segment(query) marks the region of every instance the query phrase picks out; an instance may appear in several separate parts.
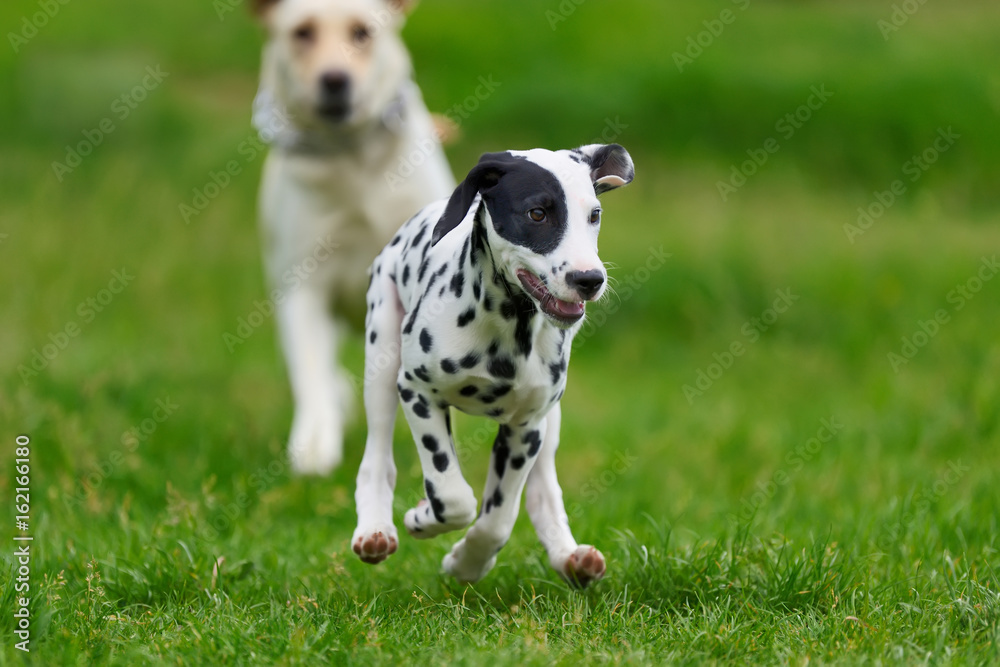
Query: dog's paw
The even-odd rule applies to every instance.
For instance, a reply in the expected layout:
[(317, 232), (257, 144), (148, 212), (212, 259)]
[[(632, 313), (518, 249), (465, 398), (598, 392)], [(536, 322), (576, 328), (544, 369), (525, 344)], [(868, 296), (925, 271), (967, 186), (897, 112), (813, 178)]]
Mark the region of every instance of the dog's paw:
[(398, 543), (395, 528), (390, 526), (379, 530), (362, 531), (359, 527), (352, 539), (352, 549), (364, 563), (376, 564), (381, 562), (397, 551)]
[(416, 539), (429, 539), (445, 533), (465, 528), (475, 520), (475, 511), (465, 512), (451, 518), (446, 517), (444, 522), (438, 521), (428, 500), (424, 498), (419, 501), (417, 506), (407, 511), (404, 517), (404, 525), (408, 533)]
[(327, 475), (340, 464), (342, 457), (342, 445), (343, 437), (342, 424), (338, 418), (329, 413), (323, 417), (303, 416), (295, 415), (289, 442), (289, 455), (292, 471), (299, 475)]
[(445, 556), (442, 562), (442, 570), (462, 583), (474, 583), (485, 577), (494, 566), (497, 560), (496, 555), (488, 557), (484, 560), (480, 555), (472, 553), (463, 537), (453, 548), (450, 553)]
[(574, 587), (583, 588), (602, 578), (606, 570), (605, 560), (600, 551), (589, 545), (580, 545), (566, 560), (561, 572), (562, 576)]

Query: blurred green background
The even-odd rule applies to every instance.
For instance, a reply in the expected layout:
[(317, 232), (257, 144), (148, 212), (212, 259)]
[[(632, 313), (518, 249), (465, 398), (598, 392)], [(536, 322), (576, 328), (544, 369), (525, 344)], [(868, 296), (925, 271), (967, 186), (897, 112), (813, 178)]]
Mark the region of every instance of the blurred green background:
[[(838, 585), (812, 587), (811, 611), (830, 612), (862, 582), (885, 595), (862, 620), (885, 633), (843, 638), (842, 619), (797, 618), (770, 594), (768, 575), (747, 589), (788, 633), (735, 649), (721, 640), (741, 624), (667, 631), (656, 641), (676, 659), (806, 655), (849, 660), (855, 650), (904, 662), (948, 646), (984, 661), (995, 650), (1000, 378), (1000, 283), (990, 261), (1000, 249), (1000, 7), (994, 2), (659, 2), (423, 0), (404, 30), (425, 99), (431, 111), (467, 110), (448, 158), (460, 178), (484, 151), (615, 140), (632, 153), (638, 177), (629, 188), (606, 195), (601, 258), (615, 264), (618, 297), (597, 306), (575, 349), (564, 413), (560, 473), (577, 536), (604, 549), (611, 562), (606, 595), (647, 586), (646, 606), (705, 601), (715, 589), (698, 573), (652, 582), (634, 568), (612, 528), (653, 546), (666, 525), (674, 532), (657, 552), (662, 573), (739, 528), (800, 547), (825, 534), (836, 558), (857, 566)], [(0, 6), (0, 394), (0, 433), (10, 444), (19, 432), (33, 437), (34, 524), (46, 535), (35, 572), (51, 576), (35, 614), (51, 658), (128, 656), (136, 631), (160, 659), (237, 649), (184, 634), (89, 625), (88, 563), (104, 571), (108, 604), (122, 619), (147, 604), (179, 623), (207, 605), (203, 593), (218, 555), (261, 573), (227, 591), (247, 619), (258, 602), (339, 590), (359, 604), (389, 588), (399, 609), (434, 614), (410, 596), (416, 584), (433, 600), (463, 595), (435, 577), (447, 539), (428, 545), (404, 539), (393, 570), (363, 568), (349, 554), (353, 484), (365, 432), (360, 417), (349, 431), (346, 462), (330, 480), (290, 479), (282, 454), (292, 411), (271, 319), (231, 353), (223, 341), (265, 296), (254, 204), (262, 158), (238, 151), (248, 139), (262, 33), (243, 4), (233, 0), (8, 2)], [(523, 574), (552, 582), (526, 519), (485, 584), (516, 599)], [(400, 510), (419, 496), (419, 470), (405, 427), (397, 430)], [(230, 159), (242, 170), (189, 222), (179, 212)], [(463, 423), (471, 484), (482, 485), (488, 438), (470, 421)], [(68, 174), (52, 167), (108, 117), (115, 128)], [(559, 604), (540, 622), (559, 658), (584, 650), (573, 633), (558, 635)], [(38, 374), (18, 371), (71, 324), (80, 329)], [(955, 617), (956, 582), (976, 579), (978, 617)], [(127, 114), (116, 100), (142, 82), (151, 67), (166, 74)], [(915, 620), (896, 607), (909, 589), (940, 606)], [(180, 407), (137, 441), (128, 436), (167, 398)], [(135, 278), (96, 313), (87, 307), (122, 269)], [(57, 8), (31, 38), (11, 40), (43, 6)], [(519, 662), (532, 644), (511, 628), (510, 661)], [(260, 648), (249, 631), (244, 641), (277, 660), (295, 637)], [(609, 636), (599, 655), (628, 659), (620, 639)], [(353, 340), (345, 352), (349, 369), (360, 372), (362, 345)], [(481, 76), (500, 84), (470, 109)], [(0, 463), (3, 498), (11, 492), (10, 455)], [(450, 650), (472, 661), (484, 648), (462, 648), (460, 632)], [(60, 602), (50, 592), (59, 570), (68, 582)], [(913, 634), (897, 648), (890, 638), (904, 626)], [(859, 207), (872, 215), (859, 227)]]

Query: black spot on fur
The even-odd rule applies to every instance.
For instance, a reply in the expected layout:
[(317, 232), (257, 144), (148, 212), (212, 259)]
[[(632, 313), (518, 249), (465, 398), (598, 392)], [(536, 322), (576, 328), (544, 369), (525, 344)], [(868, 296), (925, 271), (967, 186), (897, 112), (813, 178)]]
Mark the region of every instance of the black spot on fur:
[(523, 467), (526, 461), (525, 456), (515, 456), (510, 460), (510, 464), (512, 469), (519, 470)]
[(501, 430), (498, 434), (493, 447), (493, 459), (494, 469), (499, 478), (502, 479), (505, 473), (506, 465), (510, 455), (510, 449), (507, 437), (505, 433)]
[(431, 378), (429, 373), (425, 366), (421, 365), (421, 366), (413, 370), (415, 376), (422, 381), (427, 383), (431, 382)]
[(429, 260), (424, 259), (421, 264), (418, 270), (418, 281), (423, 281), (424, 277), (429, 266)]
[(492, 506), (497, 507), (501, 506), (504, 500), (504, 498), (498, 485), (491, 497)]
[(500, 309), (500, 313), (505, 320), (509, 320), (513, 318), (516, 314), (516, 310), (514, 304), (511, 300), (506, 300), (501, 303)]
[(474, 367), (479, 363), (480, 359), (479, 354), (475, 353), (469, 353), (462, 358), (459, 363), (461, 367), (466, 369), (470, 369)]
[(428, 406), (424, 403), (416, 402), (413, 406), (413, 412), (419, 417), (423, 419), (429, 419), (430, 415)]
[(481, 285), (478, 279), (474, 281), (472, 288), (474, 299), (478, 302), (481, 296)]
[(408, 282), (410, 274), (410, 267), (408, 263), (404, 268), (402, 275), (402, 286), (406, 286)]
[(422, 437), (422, 443), (425, 448), (431, 452), (437, 452), (439, 447), (438, 441), (433, 435), (427, 434)]
[(477, 256), (486, 252), (486, 244), (485, 231), (481, 225), (482, 220), (481, 216), (477, 216), (471, 237), (472, 243), (470, 251), (470, 259), (472, 264), (476, 263)]
[[(433, 287), (439, 276), (435, 273), (431, 275), (424, 292), (425, 295), (430, 293), (430, 291)], [(447, 286), (442, 285), (442, 290)]]
[(562, 373), (566, 368), (565, 358), (558, 363), (553, 363), (549, 364), (549, 368), (551, 375), (553, 385), (558, 384)]
[(374, 344), (377, 338), (377, 332), (373, 330), (373, 331), (370, 332), (369, 339), (370, 344)]
[(478, 393), (478, 388), (473, 385), (468, 385), (461, 388), (459, 393), (463, 396), (468, 397), (473, 396)]
[(445, 472), (449, 465), (449, 458), (447, 454), (442, 452), (438, 452), (432, 457), (432, 461), (435, 468), (438, 472)]
[(429, 480), (425, 479), (425, 484), (424, 482), (426, 497), (430, 504), (433, 513), (436, 520), (441, 523), (445, 522), (444, 514), (445, 506), (442, 500), (436, 496), (434, 484)]
[(471, 240), (467, 237), (464, 242), (459, 256), (458, 263), (459, 270), (464, 269), (465, 259), (470, 247)]
[(427, 228), (426, 226), (420, 229), (413, 238), (410, 243), (410, 247), (416, 247), (426, 232)]
[(487, 351), (490, 356), (496, 355), (499, 349), (499, 341), (493, 340), (489, 346)]
[(449, 374), (453, 374), (458, 371), (458, 367), (455, 362), (450, 359), (444, 359), (439, 363), (443, 371)]
[(516, 367), (513, 361), (508, 357), (503, 356), (501, 357), (492, 357), (488, 363), (487, 369), (490, 374), (496, 377), (507, 379), (511, 379), (515, 377), (516, 371)]
[(402, 332), (405, 335), (409, 335), (412, 331), (420, 307), (422, 303), (423, 295), (418, 300), (416, 304), (411, 312), (407, 323)]
[(533, 430), (525, 434), (522, 440), (523, 444), (529, 445), (528, 456), (533, 457), (537, 454), (541, 446), (541, 439), (539, 431)]
[(494, 396), (498, 398), (503, 396), (510, 392), (512, 388), (512, 386), (508, 384), (503, 384), (492, 388), (491, 392)]
[(464, 327), (475, 318), (476, 312), (475, 307), (471, 307), (463, 313), (458, 316), (457, 323), (457, 327)]
[(496, 408), (489, 410), (486, 414), (491, 417), (496, 418), (501, 417), (504, 413), (503, 408)]
[(403, 385), (397, 385), (398, 391), (401, 398), (404, 402), (410, 402), (414, 397), (414, 392), (411, 390), (402, 386)]
[(530, 355), (532, 348), (532, 342), (531, 321), (537, 311), (533, 302), (525, 295), (517, 299), (516, 304), (517, 323), (515, 329), (515, 339), (518, 349), (526, 358)]
[(493, 306), (491, 297), (488, 292), (484, 294), (483, 303), (483, 308), (488, 312), (492, 311), (492, 306)]
[(390, 244), (390, 246), (394, 246), (398, 245), (402, 238), (400, 234), (397, 234), (392, 240)]
[(433, 339), (428, 330), (425, 328), (421, 330), (419, 338), (420, 345), (423, 352), (428, 353), (432, 348), (433, 343)]
[(413, 376), (407, 371), (405, 371), (404, 374), (405, 379), (409, 380), (407, 381), (411, 381), (413, 380)]
[[(450, 412), (446, 410), (445, 414), (445, 418), (446, 430), (450, 437), (452, 433), (452, 428)], [(449, 445), (453, 452), (454, 450), (454, 445), (449, 437)]]
[(463, 292), (464, 284), (464, 273), (459, 269), (452, 277), (450, 284), (450, 288), (456, 297), (461, 297)]

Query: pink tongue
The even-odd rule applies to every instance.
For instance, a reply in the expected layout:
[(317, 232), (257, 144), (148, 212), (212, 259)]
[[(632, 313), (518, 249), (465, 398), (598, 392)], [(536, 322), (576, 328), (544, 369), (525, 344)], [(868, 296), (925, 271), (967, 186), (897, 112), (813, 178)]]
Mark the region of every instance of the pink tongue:
[(546, 290), (537, 277), (526, 271), (518, 271), (518, 276), (524, 286), (538, 299), (543, 310), (552, 315), (568, 319), (573, 319), (581, 317), (585, 310), (585, 304), (581, 302), (567, 302), (559, 300)]
[(571, 303), (562, 301), (551, 296), (545, 304), (549, 310), (561, 316), (569, 318), (577, 317), (583, 314), (585, 306), (582, 302), (575, 302)]

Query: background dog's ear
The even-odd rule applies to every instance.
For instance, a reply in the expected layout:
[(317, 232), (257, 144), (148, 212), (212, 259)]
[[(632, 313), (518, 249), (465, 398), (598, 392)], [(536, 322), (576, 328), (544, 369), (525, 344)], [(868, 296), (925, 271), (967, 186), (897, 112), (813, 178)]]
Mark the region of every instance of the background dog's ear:
[(389, 5), (390, 9), (394, 12), (402, 14), (409, 14), (415, 7), (417, 3), (417, 0), (386, 0), (387, 5)]
[(267, 16), (271, 9), (281, 1), (279, 0), (253, 0), (250, 4), (251, 10), (256, 17), (261, 20), (266, 20)]
[(629, 153), (619, 144), (593, 144), (577, 149), (583, 152), (591, 168), (591, 178), (598, 195), (610, 190), (629, 184), (634, 179), (634, 165)]
[(450, 231), (459, 225), (466, 216), (477, 194), (486, 192), (491, 188), (498, 184), (513, 157), (508, 153), (489, 153), (482, 155), (477, 165), (471, 170), (467, 176), (456, 188), (449, 200), (444, 213), (435, 226), (432, 237), (432, 245), (436, 243)]

